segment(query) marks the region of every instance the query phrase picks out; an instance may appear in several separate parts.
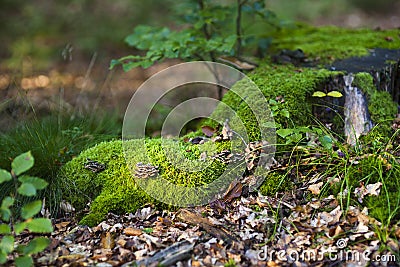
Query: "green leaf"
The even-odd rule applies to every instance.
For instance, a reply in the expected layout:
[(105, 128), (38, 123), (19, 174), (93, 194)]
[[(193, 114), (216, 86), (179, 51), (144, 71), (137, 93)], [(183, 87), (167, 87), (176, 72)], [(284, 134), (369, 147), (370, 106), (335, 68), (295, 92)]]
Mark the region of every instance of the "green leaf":
[(263, 127), (270, 128), (279, 128), (282, 126), (278, 123), (275, 123), (271, 121), (269, 121), (265, 123), (264, 122)]
[(39, 233), (51, 233), (53, 230), (53, 228), (50, 220), (45, 218), (35, 218), (28, 222), (27, 223), (27, 229), (32, 232)]
[(332, 92), (328, 92), (327, 96), (338, 98), (342, 97), (343, 96), (342, 93), (341, 93), (337, 91), (330, 91)]
[(32, 217), (39, 213), (42, 207), (42, 202), (41, 200), (38, 200), (31, 202), (23, 206), (21, 210), (21, 217), (26, 220), (27, 219)]
[(5, 221), (9, 222), (11, 215), (11, 210), (8, 208), (13, 205), (14, 201), (14, 198), (7, 196), (2, 201), (2, 203), (0, 209), (1, 218)]
[(2, 200), (1, 208), (8, 208), (14, 204), (14, 198), (8, 196), (6, 197)]
[(280, 136), (280, 137), (285, 138), (290, 135), (294, 133), (293, 129), (280, 129), (275, 132)]
[(13, 252), (14, 248), (14, 237), (9, 235), (5, 235), (7, 236), (3, 236), (0, 242), (0, 251), (3, 251), (8, 254), (12, 252)]
[(0, 184), (4, 182), (10, 181), (12, 178), (11, 174), (9, 174), (11, 173), (3, 169), (0, 169)]
[(0, 234), (4, 235), (5, 234), (9, 234), (11, 233), (11, 229), (9, 225), (7, 224), (0, 224)]
[(27, 226), (27, 222), (19, 222), (21, 223), (16, 223), (14, 226), (14, 230), (17, 235), (21, 233), (26, 227)]
[(18, 180), (22, 183), (29, 183), (33, 185), (36, 189), (36, 190), (40, 190), (45, 188), (48, 184), (48, 182), (41, 178), (31, 176), (23, 175), (18, 178)]
[(121, 61), (120, 60), (112, 59), (110, 63), (109, 70), (112, 70), (116, 65), (120, 65), (121, 63)]
[(303, 137), (301, 133), (295, 133), (287, 137), (287, 143), (286, 141), (287, 145), (289, 143), (298, 143), (302, 138)]
[(3, 263), (7, 262), (7, 253), (6, 253), (0, 249), (0, 264), (5, 264)]
[(11, 210), (8, 208), (0, 208), (0, 211), (2, 220), (8, 222), (10, 220), (11, 214)]
[(332, 142), (333, 144), (332, 138), (328, 135), (326, 135), (321, 137), (320, 136), (319, 140), (322, 146), (327, 149), (330, 150), (332, 149)]
[(24, 183), (20, 185), (20, 186), (17, 190), (18, 193), (25, 196), (35, 196), (37, 191), (34, 185), (30, 183)]
[(153, 232), (153, 228), (143, 228), (143, 232), (148, 233), (152, 233)]
[(326, 93), (319, 91), (315, 91), (312, 96), (315, 97), (325, 97), (326, 95)]
[(291, 117), (290, 116), (289, 111), (286, 109), (282, 109), (280, 112), (281, 115), (287, 118)]
[(21, 256), (15, 259), (15, 263), (17, 267), (22, 267), (33, 266), (33, 261), (31, 257), (32, 256)]
[(22, 154), (18, 156), (12, 161), (11, 166), (13, 171), (17, 176), (24, 172), (25, 172), (31, 168), (34, 164), (34, 159), (30, 151), (27, 152)]
[(311, 129), (305, 126), (298, 126), (300, 127), (296, 127), (297, 132), (308, 133), (306, 132), (311, 132)]
[(25, 246), (24, 247), (22, 251), (24, 255), (29, 255), (41, 252), (50, 244), (50, 240), (48, 238), (42, 237), (37, 237), (32, 240)]
[(278, 103), (276, 100), (272, 99), (270, 99), (269, 102), (270, 105), (277, 105)]

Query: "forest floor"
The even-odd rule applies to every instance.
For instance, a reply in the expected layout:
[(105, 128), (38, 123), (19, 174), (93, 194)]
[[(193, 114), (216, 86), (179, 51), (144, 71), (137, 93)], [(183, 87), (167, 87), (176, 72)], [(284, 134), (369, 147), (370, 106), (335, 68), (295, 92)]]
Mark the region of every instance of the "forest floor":
[[(332, 195), (322, 198), (317, 197), (323, 184), (328, 181), (321, 181), (316, 174), (315, 179), (297, 184), (290, 192), (269, 197), (255, 194), (247, 194), (233, 185), (223, 198), (224, 209), (218, 204), (184, 209), (174, 212), (160, 211), (151, 206), (146, 206), (132, 214), (119, 215), (109, 214), (107, 219), (95, 227), (79, 226), (73, 213), (53, 220), (55, 231), (49, 235), (52, 244), (43, 252), (35, 256), (35, 265), (40, 266), (126, 266), (156, 266), (160, 264), (167, 266), (294, 266), (399, 266), (399, 255), (400, 225), (391, 225), (390, 234), (382, 224), (368, 215), (368, 211), (352, 206), (345, 210), (340, 200)], [(99, 105), (109, 110), (118, 109), (122, 115), (132, 94), (148, 77), (178, 61), (158, 64), (146, 70), (138, 69), (125, 73), (120, 70), (108, 71), (108, 64), (113, 55), (97, 61), (95, 53), (91, 59), (77, 58), (57, 64), (47, 71), (36, 71), (28, 61), (19, 74), (3, 70), (0, 75), (0, 99), (15, 99), (2, 113), (0, 124), (7, 128), (12, 127), (23, 117), (29, 118), (33, 105), (39, 114), (45, 114), (62, 106), (66, 109), (80, 109), (88, 111)], [(367, 22), (383, 28), (400, 27), (400, 16), (379, 17), (375, 23), (367, 14), (358, 13), (347, 15), (334, 21), (317, 20), (316, 24), (332, 24), (357, 27)], [(359, 189), (362, 197), (379, 193), (380, 186), (365, 188), (361, 183)], [(35, 236), (21, 235), (19, 242), (25, 242)], [(279, 168), (289, 167), (290, 161), (281, 161)], [(305, 163), (304, 173), (319, 171), (307, 168)], [(316, 196), (311, 199), (304, 198), (310, 192)]]

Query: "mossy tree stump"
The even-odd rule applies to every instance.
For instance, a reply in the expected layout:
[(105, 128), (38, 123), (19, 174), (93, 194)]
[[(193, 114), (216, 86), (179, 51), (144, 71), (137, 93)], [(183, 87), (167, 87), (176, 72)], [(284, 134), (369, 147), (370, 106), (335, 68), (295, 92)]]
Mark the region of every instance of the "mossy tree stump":
[[(294, 65), (290, 61), (285, 64), (275, 64), (268, 58), (263, 61), (260, 66), (248, 75), (257, 85), (267, 99), (283, 99), (282, 106), (290, 112), (290, 118), (283, 116), (275, 117), (275, 121), (284, 127), (311, 126), (316, 124), (315, 117), (338, 131), (344, 127), (344, 119), (339, 117), (345, 114), (344, 108), (346, 100), (342, 98), (331, 98), (317, 99), (311, 95), (316, 91), (340, 91), (345, 95), (346, 84), (343, 77), (348, 74), (345, 69), (339, 68), (340, 64), (332, 62), (346, 58), (368, 56), (372, 49), (378, 48), (387, 49), (400, 49), (400, 30), (378, 31), (364, 29), (360, 30), (351, 30), (332, 27), (315, 28), (307, 26), (303, 26), (296, 29), (279, 31), (273, 34), (274, 39), (270, 52), (275, 55), (284, 49), (289, 50), (301, 49), (306, 57), (301, 60), (300, 65)], [(126, 166), (120, 140), (100, 144), (81, 153), (82, 154), (65, 165), (60, 175), (65, 184), (65, 198), (79, 209), (83, 209), (87, 203), (91, 203), (89, 214), (81, 222), (92, 226), (102, 220), (107, 212), (132, 212), (145, 202), (155, 202), (135, 185), (132, 175)], [(395, 62), (385, 63), (383, 67), (374, 68), (371, 76), (370, 69), (362, 69), (362, 72), (355, 74), (351, 86), (360, 88), (366, 100), (368, 113), (373, 123), (382, 125), (383, 131), (390, 129), (390, 120), (396, 116), (399, 94), (399, 63), (397, 58)], [(223, 171), (224, 165), (214, 160), (207, 171), (187, 173), (180, 171), (171, 166), (159, 148), (159, 139), (154, 139), (147, 142), (151, 163), (160, 167), (158, 172), (167, 179), (181, 184), (198, 183), (215, 179)], [(233, 109), (244, 122), (250, 141), (260, 141), (260, 136), (255, 119), (248, 107), (237, 95), (227, 92), (222, 101)], [(266, 179), (261, 188), (261, 193), (272, 193), (287, 188), (287, 182), (277, 184), (276, 174), (271, 173), (271, 179)], [(108, 166), (103, 173), (93, 173), (83, 168), (87, 158), (100, 162)], [(188, 158), (201, 156), (198, 145), (183, 143), (182, 150)], [(218, 151), (226, 150), (226, 144), (220, 144)], [(336, 70), (330, 67), (336, 65)], [(241, 86), (239, 81), (235, 86)]]

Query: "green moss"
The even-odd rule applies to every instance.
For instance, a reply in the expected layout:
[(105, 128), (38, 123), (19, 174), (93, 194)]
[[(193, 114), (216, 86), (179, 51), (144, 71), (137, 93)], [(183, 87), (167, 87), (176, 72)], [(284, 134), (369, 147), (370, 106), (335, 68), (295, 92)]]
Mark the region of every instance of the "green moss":
[[(282, 109), (287, 109), (290, 113), (290, 118), (282, 117), (274, 117), (275, 121), (280, 124), (285, 128), (291, 128), (297, 126), (304, 126), (312, 124), (312, 104), (310, 100), (312, 94), (316, 89), (320, 85), (329, 78), (339, 74), (334, 72), (323, 69), (319, 69), (305, 68), (300, 71), (292, 65), (272, 65), (269, 63), (264, 63), (248, 76), (255, 83), (264, 95), (266, 100), (274, 99), (280, 95), (285, 101), (282, 105)], [(223, 97), (223, 102), (233, 108), (244, 123), (248, 134), (251, 141), (260, 140), (259, 126), (252, 111), (246, 103), (248, 99), (252, 99), (252, 92), (245, 94), (246, 101), (244, 101), (236, 94), (230, 91)], [(236, 87), (241, 87), (241, 82), (234, 85)], [(255, 101), (265, 101), (257, 99)], [(219, 112), (217, 108), (216, 113)]]
[(336, 59), (342, 59), (354, 56), (364, 56), (369, 53), (368, 49), (378, 48), (399, 49), (400, 47), (399, 29), (387, 30), (355, 29), (348, 29), (331, 26), (315, 27), (304, 25), (300, 25), (292, 29), (283, 29), (275, 33), (271, 49), (276, 52), (285, 49), (302, 49), (309, 58), (318, 59), (322, 63), (329, 63)]
[(276, 192), (284, 191), (286, 190), (290, 190), (292, 187), (292, 182), (288, 179), (286, 175), (276, 171), (274, 172), (270, 172), (265, 179), (262, 185), (260, 186), (259, 190), (261, 194), (270, 196), (274, 196)]
[[(82, 224), (93, 225), (101, 221), (108, 212), (132, 212), (146, 203), (154, 203), (162, 207), (167, 207), (156, 201), (148, 195), (136, 184), (124, 157), (122, 141), (110, 141), (101, 143), (85, 151), (64, 166), (60, 175), (64, 185), (65, 198), (75, 207), (79, 210), (83, 209), (87, 203), (91, 202), (90, 209), (90, 214), (83, 218)], [(171, 159), (166, 157), (166, 152), (173, 142), (166, 140), (165, 148), (163, 148), (161, 139), (150, 139), (148, 140), (135, 140), (127, 141), (124, 145), (124, 150), (132, 153), (125, 154), (131, 167), (135, 167), (137, 162), (149, 163), (159, 167), (160, 174), (167, 180), (174, 184), (192, 187), (208, 184), (225, 171), (225, 165), (216, 160), (209, 160), (209, 166), (199, 171), (187, 172), (182, 168), (196, 168), (195, 163), (183, 162), (178, 168), (171, 163)], [(208, 151), (208, 154), (230, 148), (230, 142), (223, 142), (217, 143), (207, 142), (203, 145), (193, 145), (189, 143), (179, 143), (179, 152), (188, 159), (198, 159), (202, 151)], [(98, 173), (94, 173), (84, 168), (87, 158), (105, 164), (107, 169)], [(153, 190), (167, 186), (150, 179), (144, 179), (141, 185)], [(191, 195), (186, 198), (193, 199), (199, 196)], [(146, 146), (145, 152), (142, 146), (144, 141)], [(176, 191), (167, 191), (174, 195)], [(214, 149), (211, 145), (215, 144)]]
[[(400, 180), (397, 178), (400, 177), (400, 165), (394, 160), (390, 160), (386, 159), (379, 154), (375, 155), (371, 155), (363, 159), (357, 164), (349, 167), (345, 176), (344, 182), (347, 188), (352, 194), (352, 201), (351, 205), (361, 205), (367, 207), (370, 215), (385, 224), (389, 222), (389, 220), (400, 220), (400, 212), (398, 209), (400, 202), (400, 192), (398, 189), (400, 185)], [(353, 194), (355, 188), (360, 187), (362, 183), (365, 185), (377, 183), (379, 182), (383, 183), (379, 196), (365, 196), (362, 204), (357, 201), (358, 197)]]
[(354, 78), (353, 85), (359, 88), (366, 95), (368, 102), (368, 108), (371, 118), (374, 123), (379, 124), (380, 130), (384, 133), (389, 133), (391, 124), (397, 113), (397, 104), (393, 101), (391, 96), (388, 92), (382, 91), (378, 91), (375, 86), (373, 82), (373, 77), (368, 73), (357, 73)]

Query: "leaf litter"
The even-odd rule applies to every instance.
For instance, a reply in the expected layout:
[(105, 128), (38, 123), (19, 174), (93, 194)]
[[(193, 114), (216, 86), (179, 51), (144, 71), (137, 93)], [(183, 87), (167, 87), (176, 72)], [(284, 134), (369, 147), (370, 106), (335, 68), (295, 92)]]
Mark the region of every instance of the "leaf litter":
[[(358, 201), (347, 204), (343, 203), (343, 198), (350, 190), (344, 189), (342, 194), (324, 196), (322, 192), (326, 184), (339, 183), (343, 178), (339, 176), (331, 177), (319, 175), (325, 171), (323, 166), (316, 167), (308, 162), (322, 157), (319, 153), (304, 152), (309, 157), (300, 159), (301, 164), (295, 171), (289, 167), (295, 165), (295, 156), (283, 157), (270, 166), (271, 170), (287, 170), (288, 175), (295, 181), (294, 187), (283, 193), (277, 193), (272, 196), (265, 196), (256, 191), (249, 193), (248, 186), (254, 168), (258, 163), (259, 156), (267, 144), (258, 142), (248, 143), (243, 155), (231, 155), (227, 150), (210, 157), (228, 163), (237, 158), (244, 160), (247, 167), (247, 175), (232, 182), (226, 192), (218, 199), (205, 206), (180, 209), (176, 211), (162, 211), (149, 204), (133, 213), (122, 215), (109, 213), (106, 219), (95, 227), (80, 226), (73, 215), (74, 211), (73, 206), (68, 209), (69, 215), (64, 218), (53, 219), (54, 231), (49, 237), (52, 243), (45, 251), (34, 256), (35, 266), (210, 266), (398, 266), (400, 231), (400, 226), (395, 223), (386, 228), (391, 233), (382, 238), (385, 227), (375, 219), (369, 216), (367, 208), (359, 205), (366, 196), (374, 197), (381, 193), (382, 183), (368, 184), (360, 183), (359, 187), (351, 189)], [(226, 121), (220, 139), (211, 141), (221, 141), (229, 139), (232, 133)], [(20, 243), (33, 239), (34, 235), (21, 236)], [(215, 135), (213, 128), (204, 128), (205, 135)], [(157, 170), (157, 166), (143, 166), (150, 169), (151, 174)], [(348, 159), (354, 163), (358, 158)], [(375, 259), (386, 259), (379, 262)]]

